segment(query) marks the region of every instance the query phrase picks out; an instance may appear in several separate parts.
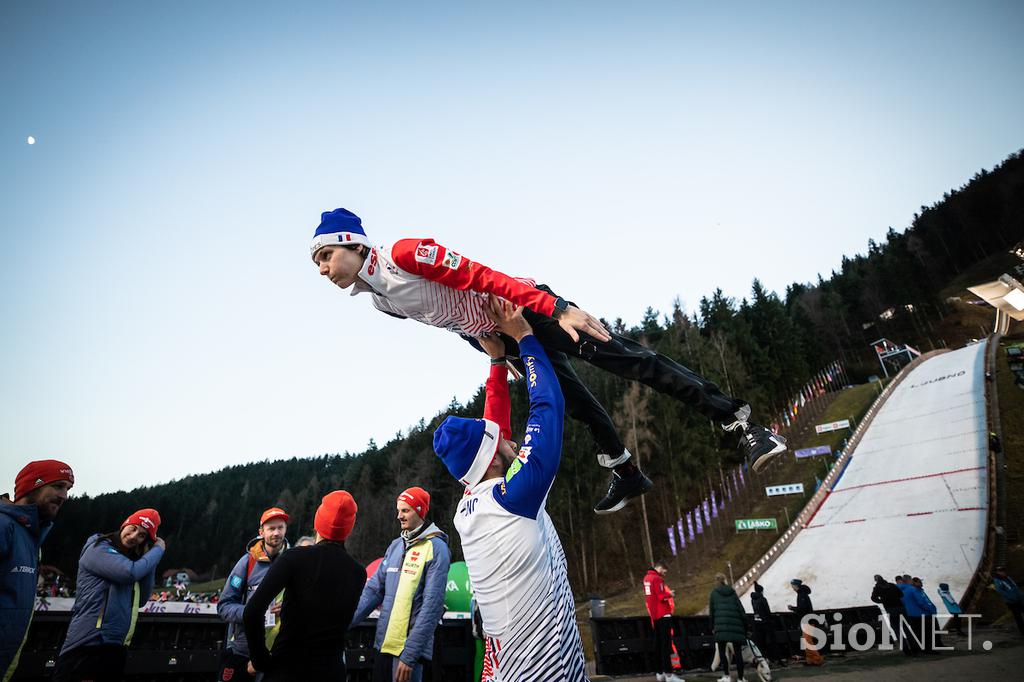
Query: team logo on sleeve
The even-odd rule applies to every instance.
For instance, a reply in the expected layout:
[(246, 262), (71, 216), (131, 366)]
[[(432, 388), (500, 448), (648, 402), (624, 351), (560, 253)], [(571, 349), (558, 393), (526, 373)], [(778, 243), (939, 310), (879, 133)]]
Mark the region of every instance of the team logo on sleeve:
[(505, 480), (510, 481), (522, 468), (527, 463), (532, 451), (532, 446), (524, 445), (518, 452), (516, 457), (511, 464), (507, 472)]
[(536, 387), (537, 377), (534, 359), (532, 356), (525, 356), (523, 359), (525, 363), (530, 387)]
[(448, 249), (442, 262), (442, 265), (446, 267), (454, 270), (458, 268), (462, 260), (462, 256)]
[(438, 245), (429, 245), (421, 243), (417, 247), (415, 251), (415, 260), (419, 262), (432, 265), (437, 262)]

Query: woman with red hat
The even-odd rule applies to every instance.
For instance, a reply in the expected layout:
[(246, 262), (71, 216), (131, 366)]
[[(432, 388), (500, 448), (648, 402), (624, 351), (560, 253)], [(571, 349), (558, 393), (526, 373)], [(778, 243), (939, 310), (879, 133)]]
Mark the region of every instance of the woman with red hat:
[(87, 540), (80, 556), (74, 612), (53, 673), (53, 682), (112, 681), (121, 679), (140, 607), (147, 602), (155, 581), (155, 569), (164, 553), (166, 543), (156, 534), (161, 521), (159, 513), (154, 509), (141, 509), (125, 519), (118, 531), (105, 534), (95, 534)]
[[(344, 543), (354, 525), (357, 506), (349, 492), (337, 490), (325, 496), (315, 515), (316, 543), (311, 546), (294, 548), (281, 554), (272, 564), (256, 590), (248, 599), (243, 614), (244, 630), (249, 647), (249, 673), (263, 672), (265, 682), (345, 681), (345, 637), (366, 580), (365, 568), (348, 555)], [(264, 637), (265, 615), (272, 602), (283, 590), (284, 595), (280, 613), (280, 629), (269, 652)]]

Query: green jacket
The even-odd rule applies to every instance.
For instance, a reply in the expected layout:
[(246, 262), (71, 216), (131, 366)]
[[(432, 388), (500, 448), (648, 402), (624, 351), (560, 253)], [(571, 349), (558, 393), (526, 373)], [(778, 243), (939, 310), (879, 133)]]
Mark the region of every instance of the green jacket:
[(746, 613), (736, 593), (732, 587), (727, 585), (719, 585), (711, 591), (709, 599), (709, 608), (712, 625), (716, 642), (745, 642), (747, 630)]

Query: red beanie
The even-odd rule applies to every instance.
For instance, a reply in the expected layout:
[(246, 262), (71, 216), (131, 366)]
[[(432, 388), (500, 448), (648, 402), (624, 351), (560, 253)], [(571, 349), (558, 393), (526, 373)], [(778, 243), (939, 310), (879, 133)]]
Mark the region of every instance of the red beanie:
[(349, 493), (343, 490), (336, 490), (323, 497), (321, 504), (316, 513), (314, 523), (314, 527), (322, 538), (333, 541), (344, 541), (349, 535), (354, 525), (357, 508), (357, 504)]
[(429, 510), (430, 502), (430, 496), (428, 492), (419, 487), (411, 487), (401, 493), (397, 499), (409, 505), (421, 518), (425, 518)]
[(55, 460), (30, 461), (17, 475), (15, 485), (15, 501), (25, 496), (31, 492), (43, 486), (59, 481), (68, 481), (72, 486), (74, 482), (74, 475), (70, 466), (65, 463)]
[(154, 509), (148, 508), (137, 511), (130, 516), (122, 523), (120, 528), (122, 529), (128, 525), (136, 525), (144, 528), (147, 532), (151, 540), (155, 541), (157, 537), (157, 530), (161, 522), (160, 514)]

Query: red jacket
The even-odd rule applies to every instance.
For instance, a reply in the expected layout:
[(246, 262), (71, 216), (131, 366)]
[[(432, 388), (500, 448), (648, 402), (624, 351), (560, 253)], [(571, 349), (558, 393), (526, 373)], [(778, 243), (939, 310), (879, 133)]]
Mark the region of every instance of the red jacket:
[(673, 607), (673, 598), (660, 574), (652, 568), (647, 573), (644, 579), (644, 588), (646, 607), (653, 624), (657, 620), (663, 617), (672, 615)]
[(477, 337), (496, 329), (484, 310), (488, 307), (488, 294), (492, 294), (545, 316), (553, 316), (556, 297), (537, 288), (533, 280), (511, 277), (467, 258), (438, 244), (431, 239), (402, 239), (390, 247), (378, 246), (370, 250), (350, 294), (370, 293), (375, 308), (392, 316), (407, 318), (469, 336)]

